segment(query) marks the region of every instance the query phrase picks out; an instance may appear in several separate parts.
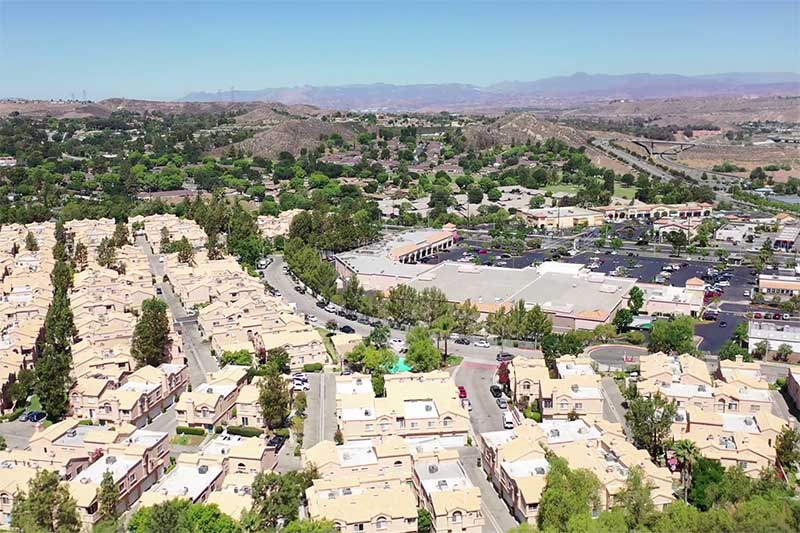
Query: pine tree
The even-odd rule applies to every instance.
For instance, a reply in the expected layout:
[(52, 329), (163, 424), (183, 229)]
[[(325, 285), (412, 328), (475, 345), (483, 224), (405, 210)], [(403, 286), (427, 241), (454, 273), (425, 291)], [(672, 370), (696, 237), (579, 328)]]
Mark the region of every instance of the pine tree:
[(28, 482), (28, 492), (20, 492), (15, 496), (11, 516), (11, 525), (14, 529), (25, 532), (42, 531), (64, 533), (78, 533), (82, 526), (75, 501), (71, 496), (66, 483), (61, 483), (59, 473), (43, 469), (38, 472), (34, 478)]
[(86, 267), (88, 263), (88, 252), (86, 247), (84, 243), (80, 242), (75, 246), (74, 258), (73, 259), (75, 267), (78, 272), (82, 272)]
[(115, 482), (113, 476), (110, 471), (106, 471), (103, 476), (97, 496), (98, 504), (98, 509), (100, 520), (114, 523), (119, 519), (119, 514), (117, 506), (120, 498), (120, 491), (118, 486)]
[(26, 250), (31, 251), (38, 251), (39, 249), (38, 242), (33, 233), (29, 231), (26, 236), (25, 242), (25, 246)]
[(150, 298), (143, 302), (141, 315), (135, 327), (131, 349), (131, 354), (137, 362), (139, 367), (149, 365), (158, 367), (164, 360), (170, 340), (169, 336), (170, 328), (166, 303), (157, 298)]

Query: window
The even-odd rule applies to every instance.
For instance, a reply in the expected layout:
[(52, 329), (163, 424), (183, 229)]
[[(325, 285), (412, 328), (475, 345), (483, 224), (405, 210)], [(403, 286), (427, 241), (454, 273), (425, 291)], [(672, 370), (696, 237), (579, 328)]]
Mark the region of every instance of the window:
[(760, 411), (760, 406), (758, 405), (751, 404), (750, 409), (751, 412), (755, 412)]
[(574, 409), (577, 410), (582, 410), (583, 408), (583, 404), (579, 402), (577, 404), (576, 402)]
[(531, 386), (530, 382), (524, 382), (523, 385), (523, 390), (527, 391), (530, 390)]
[(240, 462), (240, 463), (237, 464), (237, 473), (245, 473), (246, 471), (246, 466), (245, 464)]
[(373, 431), (374, 429), (374, 424), (366, 424), (366, 431)]
[(411, 428), (413, 429), (418, 428), (418, 422), (411, 422)]
[(561, 410), (565, 410), (569, 408), (569, 403), (565, 401), (562, 401), (560, 404), (560, 408)]
[(389, 427), (389, 424), (386, 422), (382, 422), (380, 425), (380, 429), (383, 433), (384, 432), (388, 431)]
[(445, 417), (443, 420), (443, 426), (446, 427), (451, 427), (453, 424), (453, 419), (450, 417)]
[(358, 532), (363, 531), (364, 531), (364, 524), (355, 524), (354, 527), (354, 531)]
[(376, 521), (376, 529), (379, 530), (385, 530), (387, 527), (387, 519), (384, 517), (379, 517)]
[(738, 403), (736, 402), (729, 402), (728, 406), (728, 410), (735, 411), (739, 410), (738, 409)]
[(435, 427), (436, 423), (436, 421), (428, 421), (428, 427), (433, 428), (431, 427)]
[(452, 516), (452, 523), (453, 523), (457, 524), (462, 522), (463, 517), (461, 512), (459, 511), (455, 511)]
[(136, 475), (137, 474), (133, 473), (129, 475), (129, 482), (131, 483), (135, 483), (136, 479)]

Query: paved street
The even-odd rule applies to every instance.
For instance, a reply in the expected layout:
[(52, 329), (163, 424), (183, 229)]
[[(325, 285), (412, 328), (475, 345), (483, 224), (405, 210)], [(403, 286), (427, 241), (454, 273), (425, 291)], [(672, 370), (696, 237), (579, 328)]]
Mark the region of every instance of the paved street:
[(333, 440), (337, 426), (336, 415), (335, 377), (333, 373), (328, 372), (320, 374), (308, 374), (310, 388), (307, 392), (308, 406), (304, 429), (303, 448), (308, 449), (323, 440)]
[(151, 423), (146, 426), (146, 429), (153, 431), (167, 432), (168, 433), (173, 434), (177, 425), (175, 406), (174, 404), (163, 413), (154, 418)]
[(147, 254), (151, 269), (156, 280), (156, 287), (161, 289), (161, 299), (167, 303), (177, 326), (181, 330), (183, 341), (183, 350), (189, 367), (190, 381), (193, 386), (201, 384), (205, 381), (207, 373), (219, 370), (219, 366), (212, 354), (208, 343), (203, 340), (197, 327), (196, 318), (188, 315), (168, 283), (163, 282), (164, 271), (163, 264), (159, 262), (158, 257), (144, 237), (140, 236), (136, 238), (137, 245)]
[(0, 436), (4, 436), (8, 448), (13, 448), (24, 449), (28, 447), (30, 437), (35, 433), (35, 423), (17, 421), (0, 423)]
[(606, 376), (601, 379), (601, 389), (603, 397), (603, 417), (607, 420), (625, 425), (625, 410), (622, 404), (624, 400), (616, 383), (611, 376)]
[(485, 363), (464, 362), (454, 373), (454, 379), (457, 385), (465, 386), (472, 408), (470, 417), (475, 434), (491, 431), (503, 430), (502, 410), (497, 406), (496, 401), (489, 391), (489, 387), (496, 382), (496, 376), (497, 364)]
[(477, 447), (466, 447), (459, 449), (460, 458), (470, 480), (481, 492), (481, 505), (485, 520), (483, 531), (487, 533), (495, 533), (507, 531), (518, 525), (505, 503), (496, 491), (491, 482), (487, 480), (486, 474), (482, 468), (477, 466), (477, 460), (480, 454)]

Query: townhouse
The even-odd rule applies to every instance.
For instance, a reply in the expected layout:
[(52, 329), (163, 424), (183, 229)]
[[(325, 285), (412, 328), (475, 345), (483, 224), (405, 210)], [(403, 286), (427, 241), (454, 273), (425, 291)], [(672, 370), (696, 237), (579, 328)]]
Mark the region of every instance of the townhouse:
[(714, 412), (747, 413), (768, 412), (771, 408), (771, 397), (766, 381), (749, 377), (740, 370), (737, 374), (730, 371), (733, 366), (725, 365), (729, 381), (713, 379), (704, 361), (686, 354), (678, 356), (671, 356), (661, 353), (640, 357), (640, 377), (637, 386), (640, 394), (647, 396), (659, 393), (670, 400), (674, 400), (678, 407), (693, 407)]
[(537, 404), (544, 418), (564, 419), (573, 416), (601, 416), (603, 409), (603, 398), (600, 386), (600, 376), (596, 374), (589, 359), (570, 356), (563, 356), (556, 361), (556, 377), (552, 379), (543, 359), (517, 358), (509, 365), (509, 376), (512, 395), (517, 405), (522, 407), (532, 403)]
[(104, 239), (112, 239), (116, 226), (115, 220), (110, 218), (101, 218), (99, 219), (92, 219), (72, 220), (65, 223), (65, 229), (71, 237), (74, 244), (82, 243), (87, 249), (88, 256), (95, 259), (97, 255), (97, 248)]
[(472, 484), (455, 450), (443, 450), (439, 453), (423, 458), (418, 458), (413, 469), (413, 485), (416, 491), (420, 507), (427, 509), (431, 516), (433, 525), (432, 531), (441, 532), (477, 533), (482, 531), (485, 521), (481, 507), (481, 494), (479, 488)]
[[(464, 446), (470, 429), (468, 414), (459, 399), (454, 381), (447, 372), (433, 372), (424, 374), (398, 373), (385, 376), (386, 397), (376, 398), (370, 385), (368, 390), (364, 384), (370, 381), (369, 376), (363, 375), (341, 376), (342, 380), (337, 377), (337, 421), (345, 441), (376, 438), (381, 439), (391, 435), (399, 435), (411, 442), (435, 440), (445, 447)], [(360, 380), (362, 384), (353, 394), (352, 384)], [(340, 391), (339, 382), (343, 385)]]
[(337, 531), (356, 531), (368, 533), (414, 533), (418, 531), (417, 518), (417, 499), (408, 484), (397, 481), (377, 480), (368, 479), (363, 476), (346, 476), (316, 480), (306, 491), (309, 518), (316, 520), (331, 520)]
[(155, 252), (158, 252), (162, 236), (162, 228), (166, 230), (172, 240), (179, 240), (185, 236), (194, 248), (200, 248), (205, 245), (207, 238), (206, 234), (198, 224), (192, 220), (181, 218), (171, 214), (154, 214), (156, 215), (130, 217), (128, 221), (133, 235), (143, 235)]
[(281, 212), (278, 216), (258, 216), (256, 222), (260, 232), (265, 238), (272, 239), (278, 236), (282, 236), (288, 234), (291, 223), (295, 216), (304, 210), (299, 209), (293, 209)]
[(192, 392), (186, 392), (181, 395), (175, 407), (178, 425), (190, 427), (203, 427), (211, 431), (216, 426), (233, 419), (232, 412), (237, 398), (245, 382), (247, 371), (245, 367), (229, 365), (218, 372), (208, 374), (206, 382), (193, 388)]
[(362, 475), (372, 479), (396, 479), (406, 481), (411, 480), (412, 455), (408, 444), (402, 437), (390, 435), (379, 441), (363, 440), (348, 441), (340, 446), (331, 441), (322, 441), (310, 448), (303, 450), (301, 455), (303, 468), (314, 466), (322, 479), (327, 479)]
[(672, 437), (676, 440), (688, 439), (694, 442), (704, 457), (718, 460), (725, 467), (739, 467), (750, 477), (758, 477), (763, 469), (775, 466), (776, 456), (775, 445), (778, 435), (787, 423), (767, 410), (749, 414), (710, 411), (691, 406), (679, 411), (672, 426)]

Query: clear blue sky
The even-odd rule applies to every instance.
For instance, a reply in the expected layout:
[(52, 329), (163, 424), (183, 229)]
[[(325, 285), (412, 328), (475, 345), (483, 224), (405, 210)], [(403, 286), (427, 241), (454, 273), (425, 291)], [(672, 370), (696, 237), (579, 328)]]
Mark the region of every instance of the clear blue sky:
[(0, 95), (38, 98), (79, 96), (84, 88), (92, 100), (115, 96), (134, 98), (173, 99), (198, 90), (254, 89), (311, 84), (464, 82), (484, 85), (506, 80), (530, 80), (579, 71), (614, 74), (636, 72), (699, 74), (738, 71), (800, 71), (800, 1), (774, 3), (717, 1), (561, 2), (395, 2), (387, 0), (356, 2), (147, 2), (12, 2), (0, 0)]

